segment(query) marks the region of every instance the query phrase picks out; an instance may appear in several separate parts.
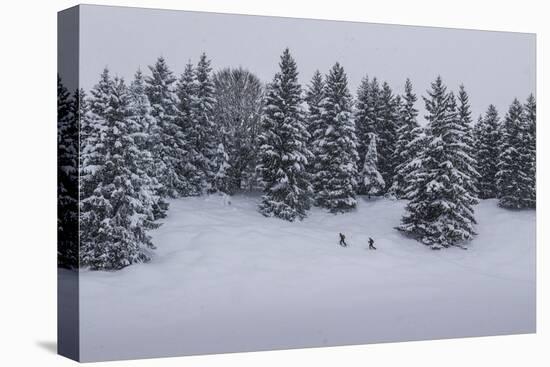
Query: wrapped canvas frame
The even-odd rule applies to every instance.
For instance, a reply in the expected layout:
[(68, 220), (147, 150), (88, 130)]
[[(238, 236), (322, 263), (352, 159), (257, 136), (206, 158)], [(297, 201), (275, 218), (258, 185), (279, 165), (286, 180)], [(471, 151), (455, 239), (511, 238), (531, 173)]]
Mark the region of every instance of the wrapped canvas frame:
[[(64, 221), (63, 226), (58, 226), (58, 286), (57, 290), (58, 350), (59, 354), (74, 360), (79, 360), (79, 273), (78, 257), (69, 254), (79, 254), (78, 229), (78, 221)], [(75, 6), (58, 13), (58, 75), (63, 75), (65, 82), (76, 90), (79, 89), (79, 44), (80, 40), (79, 33), (79, 18), (80, 6)], [(74, 190), (77, 186), (77, 182), (70, 192), (61, 192), (59, 183), (62, 167), (58, 160), (58, 224), (66, 217), (78, 217), (78, 192)], [(67, 121), (72, 126), (62, 129), (58, 124), (58, 145), (67, 142), (72, 142), (72, 149), (78, 151), (79, 130), (79, 119)], [(60, 207), (62, 196), (68, 194), (73, 200), (71, 204)], [(76, 158), (72, 164), (74, 172), (78, 172), (78, 161)]]
[[(500, 175), (490, 170), (489, 185), (461, 179), (459, 200), (440, 190), (441, 202), (455, 206), (431, 222), (417, 209), (432, 198), (406, 196), (405, 190), (430, 192), (446, 185), (430, 154), (449, 147), (435, 137), (434, 130), (450, 135), (463, 128), (457, 122), (459, 113), (471, 120), (469, 90), (450, 77), (449, 89), (438, 74), (415, 89), (407, 75), (404, 91), (364, 73), (361, 63), (334, 60), (361, 49), (354, 33), (340, 32), (342, 49), (309, 37), (324, 26), (352, 24), (355, 30), (368, 24), (80, 5), (58, 12), (58, 354), (79, 362), (326, 346), (535, 332), (535, 138), (536, 102), (532, 93), (524, 103), (501, 94), (495, 108), (490, 90), (474, 89), (477, 123), (459, 133), (469, 147), (454, 156), (477, 155), (477, 150), (506, 143), (508, 148), (525, 147), (517, 157), (502, 156), (501, 152), (488, 152), (483, 167), (505, 167)], [(90, 57), (91, 29), (125, 17), (139, 14), (140, 19), (188, 19), (169, 31), (189, 30), (190, 24), (199, 28), (201, 55), (196, 66), (175, 53), (180, 74), (171, 83), (198, 88), (201, 84), (230, 100), (236, 96), (248, 103), (238, 118), (263, 131), (246, 141), (255, 142), (235, 175), (226, 140), (215, 141), (215, 178), (193, 177), (175, 193), (158, 194), (152, 179), (147, 189), (163, 198), (140, 195), (151, 213), (127, 216), (142, 222), (133, 228), (142, 243), (108, 261), (93, 253), (95, 234), (82, 224), (82, 122), (101, 124), (101, 112), (83, 113), (84, 99), (95, 99), (97, 76), (114, 90), (110, 98), (124, 99), (133, 78), (146, 84), (156, 77), (171, 79), (167, 45), (161, 52), (148, 50), (147, 57), (159, 57), (148, 69), (125, 59), (128, 65), (120, 64), (121, 53), (112, 50), (108, 34), (97, 32), (108, 41), (104, 49), (94, 44), (97, 59)], [(234, 52), (256, 63), (259, 77), (235, 61), (210, 65), (210, 51), (221, 60), (228, 49), (212, 47), (211, 34), (203, 30), (209, 16), (214, 25), (233, 18), (233, 33), (252, 35), (266, 23), (268, 29), (278, 29), (277, 21), (303, 31), (312, 47), (306, 52), (286, 45), (257, 54), (277, 53), (267, 61), (245, 48)], [(405, 125), (402, 110), (427, 121), (411, 140), (391, 143), (377, 131), (358, 128), (373, 89), (396, 109), (386, 119)], [(519, 48), (517, 88), (504, 91), (522, 96), (534, 92), (534, 35), (513, 36)], [(128, 296), (117, 294), (137, 279), (159, 302), (137, 297), (142, 288), (134, 288), (135, 303), (145, 306), (130, 312), (116, 306)], [(418, 149), (415, 156), (392, 167), (395, 145), (410, 146), (437, 146), (437, 150)], [(123, 21), (114, 28), (135, 58), (142, 57), (135, 36)], [(325, 164), (338, 173), (336, 188), (325, 182), (311, 182), (310, 171)], [(477, 315), (450, 323), (442, 314), (461, 301)], [(282, 130), (286, 137), (283, 150), (294, 149), (271, 168), (269, 164)], [(200, 114), (209, 108), (190, 102), (195, 111), (185, 128), (190, 130), (210, 119)], [(494, 32), (477, 33), (500, 53), (506, 40)], [(419, 37), (429, 28), (388, 26), (387, 33), (398, 39), (406, 28)], [(413, 170), (415, 183), (430, 174), (433, 183), (408, 190), (404, 182)], [(287, 35), (258, 31), (260, 40), (276, 40), (295, 41)], [(445, 61), (443, 57), (429, 67), (456, 65), (457, 70), (468, 61)], [(338, 145), (326, 140), (336, 127), (343, 126)], [(222, 123), (209, 132), (216, 136), (227, 127), (226, 116), (220, 113)], [(153, 115), (152, 97), (144, 91), (146, 115)], [(429, 29), (447, 35), (478, 31)], [(186, 271), (191, 272), (169, 284), (163, 279)], [(184, 98), (177, 94), (177, 113), (185, 111)], [(474, 147), (469, 133), (487, 139)], [(323, 49), (329, 61), (307, 53)], [(102, 320), (110, 306), (115, 310), (113, 320)], [(490, 57), (479, 59), (479, 64), (491, 70)], [(499, 243), (508, 237), (526, 247), (518, 249), (513, 243)], [(157, 339), (168, 329), (167, 336), (154, 346), (146, 342)], [(336, 61), (325, 75), (315, 70)], [(335, 151), (340, 164), (324, 159)], [(325, 167), (314, 177), (327, 177), (331, 171)], [(458, 294), (449, 293), (444, 284), (456, 285)], [(498, 256), (499, 247), (506, 247), (501, 258), (511, 258), (509, 265)], [(507, 136), (492, 140), (496, 127)], [(470, 284), (490, 277), (478, 290)], [(301, 123), (322, 126), (306, 132)], [(290, 181), (296, 184), (293, 190), (279, 190)], [(95, 12), (95, 25), (82, 16)], [(124, 124), (132, 125), (134, 116), (124, 116)], [(400, 306), (410, 299), (414, 301), (410, 310)], [(384, 60), (377, 47), (368, 52)], [(402, 49), (389, 47), (385, 52), (399, 54)], [(457, 124), (452, 132), (444, 130), (447, 123)], [(163, 268), (169, 261), (177, 261), (180, 266)], [(444, 113), (435, 107), (445, 99)], [(479, 216), (471, 214), (481, 200)], [(229, 37), (221, 41), (238, 48)], [(415, 53), (405, 53), (404, 59), (414, 59)], [(468, 281), (452, 278), (460, 272)], [(404, 173), (389, 175), (398, 166)], [(373, 62), (376, 73), (385, 69)], [(433, 294), (440, 304), (429, 304)], [(195, 88), (188, 96), (199, 99)], [(291, 168), (283, 162), (296, 159)], [(297, 262), (283, 253), (294, 253)], [(422, 310), (438, 310), (431, 316)], [(110, 75), (109, 61), (116, 65)], [(433, 118), (440, 113), (449, 120)], [(514, 174), (521, 179), (505, 181)], [(151, 273), (159, 279), (145, 280)], [(386, 325), (372, 322), (379, 317)], [(498, 305), (498, 312), (486, 311)]]

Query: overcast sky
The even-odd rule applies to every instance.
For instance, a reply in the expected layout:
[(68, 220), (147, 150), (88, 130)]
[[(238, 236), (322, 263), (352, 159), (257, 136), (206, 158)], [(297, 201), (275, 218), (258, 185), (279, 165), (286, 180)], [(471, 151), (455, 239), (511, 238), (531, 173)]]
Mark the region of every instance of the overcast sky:
[[(238, 15), (101, 6), (82, 6), (80, 28), (80, 86), (88, 90), (95, 84), (103, 68), (107, 65), (112, 72), (129, 80), (139, 66), (145, 72), (160, 54), (178, 76), (190, 59), (194, 64), (203, 51), (211, 58), (213, 69), (242, 66), (247, 68), (265, 82), (271, 80), (278, 67), (279, 57), (285, 47), (289, 47), (297, 62), (301, 84), (306, 85), (317, 68), (324, 74), (337, 60), (344, 66), (353, 95), (365, 74), (387, 81), (396, 93), (402, 93), (405, 78), (410, 78), (418, 95), (422, 95), (439, 73), (450, 89), (456, 90), (460, 82), (464, 84), (470, 96), (474, 118), (491, 103), (495, 104), (502, 116), (515, 96), (524, 101), (528, 94), (535, 92), (535, 34), (462, 30), (439, 28), (386, 25), (365, 23)], [(424, 110), (419, 97), (418, 108)]]

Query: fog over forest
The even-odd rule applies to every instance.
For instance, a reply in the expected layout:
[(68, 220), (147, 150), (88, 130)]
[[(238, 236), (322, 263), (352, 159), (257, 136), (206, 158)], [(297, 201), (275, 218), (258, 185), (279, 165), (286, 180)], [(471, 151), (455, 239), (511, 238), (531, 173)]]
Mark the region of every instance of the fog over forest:
[[(535, 51), (536, 39), (534, 34), (463, 30), (439, 28), (387, 25), (352, 22), (310, 20), (290, 18), (240, 15), (84, 5), (81, 14), (81, 62), (80, 79), (82, 88), (91, 89), (105, 66), (129, 81), (138, 67), (145, 71), (161, 55), (165, 57), (169, 66), (178, 75), (184, 71), (185, 64), (190, 60), (195, 63), (203, 51), (211, 58), (213, 71), (226, 67), (242, 66), (254, 73), (264, 82), (269, 82), (277, 70), (280, 53), (288, 46), (297, 62), (300, 82), (304, 87), (309, 82), (315, 70), (319, 69), (324, 75), (336, 61), (341, 63), (347, 73), (351, 92), (355, 94), (362, 78), (368, 74), (388, 83), (396, 93), (402, 94), (405, 78), (410, 78), (417, 94), (424, 95), (435, 77), (440, 74), (450, 89), (456, 90), (462, 82), (469, 93), (474, 117), (484, 112), (489, 104), (494, 104), (500, 113), (504, 113), (515, 96), (521, 99), (530, 93), (535, 93)], [(425, 113), (423, 103), (418, 103), (421, 124)]]

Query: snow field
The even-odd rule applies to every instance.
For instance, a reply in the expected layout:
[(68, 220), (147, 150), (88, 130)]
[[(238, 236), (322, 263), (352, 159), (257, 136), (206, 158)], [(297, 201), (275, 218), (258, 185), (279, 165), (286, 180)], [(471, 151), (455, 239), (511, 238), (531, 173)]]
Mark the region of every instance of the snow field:
[[(292, 223), (279, 219), (262, 217), (256, 210), (260, 197), (255, 195), (239, 195), (229, 198), (213, 196), (173, 200), (163, 225), (152, 233), (157, 248), (150, 263), (133, 265), (117, 272), (80, 271), (81, 355), (83, 360), (116, 359), (354, 344), (535, 332), (535, 211), (511, 211), (498, 208), (495, 200), (483, 200), (476, 208), (478, 235), (466, 251), (459, 248), (432, 251), (426, 246), (405, 237), (395, 229), (403, 212), (405, 201), (359, 198), (358, 210), (337, 216), (314, 207), (305, 220)], [(349, 248), (338, 247), (338, 232), (345, 233)], [(376, 251), (368, 250), (368, 236), (375, 240)]]

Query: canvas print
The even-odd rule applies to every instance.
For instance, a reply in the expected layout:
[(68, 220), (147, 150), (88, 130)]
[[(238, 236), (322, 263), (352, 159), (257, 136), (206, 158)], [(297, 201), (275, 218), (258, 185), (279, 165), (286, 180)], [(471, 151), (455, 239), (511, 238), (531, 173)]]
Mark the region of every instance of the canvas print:
[(527, 333), (536, 332), (536, 220), (536, 133), (535, 34), (528, 34), (132, 8), (82, 5), (59, 12), (58, 131), (58, 195), (59, 353), (79, 361), (95, 361)]

